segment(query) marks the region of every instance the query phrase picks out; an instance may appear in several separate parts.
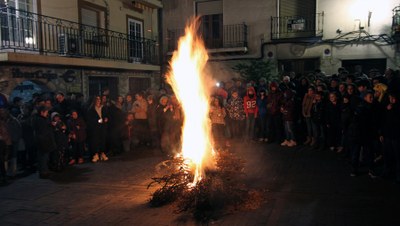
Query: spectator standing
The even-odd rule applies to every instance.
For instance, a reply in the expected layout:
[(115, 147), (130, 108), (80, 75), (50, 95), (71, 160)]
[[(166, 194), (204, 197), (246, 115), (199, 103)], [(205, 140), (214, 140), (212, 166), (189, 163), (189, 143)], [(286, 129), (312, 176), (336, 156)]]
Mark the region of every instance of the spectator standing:
[(340, 117), (341, 113), (341, 108), (336, 92), (331, 92), (329, 95), (329, 101), (327, 102), (326, 109), (326, 117), (325, 115), (326, 120), (327, 136), (327, 141), (329, 148), (331, 151), (335, 151), (340, 146), (341, 132), (342, 131), (340, 125), (341, 125), (341, 121)]
[(85, 149), (85, 144), (87, 136), (86, 128), (86, 124), (84, 120), (79, 114), (77, 110), (73, 110), (72, 109), (70, 118), (67, 124), (67, 125), (69, 132), (69, 136), (71, 147), (71, 151), (69, 165), (73, 165), (77, 162), (80, 164), (84, 163), (84, 159), (83, 156)]
[(160, 97), (159, 104), (157, 107), (157, 114), (158, 126), (160, 134), (161, 139), (160, 140), (161, 152), (170, 154), (172, 151), (172, 146), (171, 142), (172, 142), (171, 134), (173, 116), (174, 114), (173, 110), (173, 106), (170, 102), (169, 104), (169, 98), (165, 95)]
[(1, 109), (0, 114), (1, 114), (1, 118), (4, 118), (6, 122), (7, 128), (8, 131), (11, 138), (12, 143), (10, 147), (9, 154), (7, 172), (8, 170), (8, 176), (13, 177), (17, 176), (16, 175), (18, 166), (17, 165), (17, 160), (19, 148), (19, 145), (22, 138), (22, 128), (20, 123), (18, 119), (11, 115), (8, 110), (4, 109)]
[(222, 101), (219, 97), (215, 97), (212, 102), (210, 108), (209, 113), (210, 115), (212, 131), (214, 143), (214, 147), (217, 149), (223, 148), (226, 142), (225, 141), (225, 123), (226, 111), (223, 105)]
[[(6, 121), (6, 119), (0, 115), (0, 184), (6, 184), (7, 182), (6, 163), (9, 150), (12, 143), (11, 137), (7, 128)], [(4, 110), (4, 107), (3, 109), (0, 110)]]
[(34, 121), (34, 125), (35, 141), (38, 153), (38, 159), (39, 177), (43, 179), (47, 179), (51, 177), (49, 170), (49, 157), (50, 153), (56, 151), (57, 147), (55, 140), (53, 128), (49, 119), (49, 110), (44, 106), (39, 106), (37, 110), (38, 114)]
[(61, 171), (65, 166), (65, 160), (67, 150), (69, 146), (67, 128), (66, 124), (62, 120), (60, 114), (56, 112), (52, 112), (54, 113), (51, 113), (51, 121), (54, 133), (55, 140), (57, 149), (51, 153), (50, 156), (50, 167), (56, 171)]
[(324, 99), (325, 95), (324, 92), (320, 91), (316, 92), (311, 111), (310, 111), (312, 127), (312, 133), (315, 141), (314, 144), (314, 148), (319, 148), (317, 149), (322, 150), (325, 148), (326, 142), (326, 125), (325, 118), (326, 104)]
[(245, 119), (244, 105), (243, 100), (239, 95), (238, 90), (234, 89), (231, 92), (231, 98), (229, 99), (228, 100), (226, 108), (228, 112), (231, 125), (231, 134), (233, 138), (241, 138), (242, 134), (243, 123)]
[(269, 88), (269, 92), (267, 98), (267, 116), (268, 134), (268, 138), (270, 142), (276, 141), (276, 142), (280, 143), (282, 139), (282, 118), (280, 110), (282, 104), (282, 100), (283, 96), (280, 90), (279, 90), (277, 82), (271, 82)]
[(255, 90), (253, 86), (251, 86), (247, 88), (247, 93), (245, 97), (243, 98), (244, 106), (244, 110), (246, 118), (245, 137), (247, 141), (251, 141), (254, 137), (255, 127), (255, 121), (258, 115), (257, 98)]
[(358, 170), (360, 165), (360, 159), (361, 149), (363, 154), (363, 158), (368, 168), (369, 172), (369, 176), (372, 178), (376, 177), (374, 170), (375, 167), (374, 162), (374, 157), (373, 144), (374, 136), (376, 132), (376, 128), (373, 121), (370, 120), (374, 118), (373, 105), (373, 93), (369, 91), (365, 93), (362, 103), (355, 109), (354, 115), (354, 119), (352, 123), (349, 128), (349, 135), (351, 150), (351, 159), (352, 171), (350, 176), (357, 176), (359, 172)]
[(122, 140), (123, 148), (124, 152), (129, 152), (132, 150), (135, 143), (133, 134), (134, 126), (134, 114), (130, 112), (126, 114), (125, 119), (124, 126), (122, 132)]
[(259, 91), (259, 95), (257, 99), (257, 103), (258, 113), (259, 113), (257, 118), (258, 136), (258, 140), (267, 142), (268, 140), (267, 135), (267, 101), (266, 92), (264, 88), (261, 88)]
[(116, 100), (117, 101), (112, 101), (108, 109), (108, 117), (109, 119), (107, 129), (108, 130), (107, 134), (108, 144), (109, 144), (108, 149), (108, 154), (111, 155), (116, 155), (122, 153), (123, 149), (122, 144), (122, 131), (124, 124), (125, 114), (122, 109), (123, 101), (123, 100), (122, 96), (118, 96)]
[(383, 177), (388, 178), (394, 173), (397, 182), (400, 183), (400, 146), (399, 142), (400, 138), (400, 108), (398, 102), (398, 98), (396, 94), (390, 92), (389, 97), (389, 102), (386, 107), (381, 128), (382, 133), (380, 137), (380, 141), (383, 142), (384, 152), (384, 164)]
[(152, 147), (159, 147), (160, 143), (159, 138), (159, 133), (157, 123), (157, 115), (156, 110), (157, 112), (157, 106), (155, 102), (154, 101), (154, 97), (153, 95), (149, 95), (146, 99), (147, 99), (148, 107), (148, 120)]
[(108, 159), (107, 155), (105, 154), (106, 144), (107, 129), (108, 119), (108, 113), (105, 108), (102, 104), (100, 96), (96, 96), (93, 100), (93, 102), (89, 109), (87, 113), (87, 122), (88, 130), (89, 146), (92, 153), (92, 162), (97, 162), (100, 160), (107, 161)]
[(295, 140), (294, 123), (294, 114), (295, 106), (294, 97), (294, 93), (295, 92), (290, 89), (286, 89), (283, 93), (283, 101), (280, 110), (282, 114), (283, 123), (284, 125), (285, 135), (285, 139), (281, 145), (281, 146), (285, 146), (292, 147), (296, 146), (297, 144)]
[(306, 145), (310, 144), (312, 147), (315, 143), (315, 139), (313, 133), (312, 126), (311, 113), (311, 109), (314, 101), (315, 95), (315, 87), (313, 86), (309, 86), (308, 90), (303, 99), (302, 104), (302, 114), (305, 120), (307, 129), (307, 134), (306, 141), (303, 143)]
[(145, 144), (149, 141), (148, 128), (148, 119), (147, 114), (148, 108), (148, 104), (145, 98), (143, 93), (139, 93), (135, 94), (135, 100), (132, 107), (132, 110), (131, 110), (134, 114), (135, 122), (134, 120), (135, 125), (136, 135), (138, 138), (140, 143)]

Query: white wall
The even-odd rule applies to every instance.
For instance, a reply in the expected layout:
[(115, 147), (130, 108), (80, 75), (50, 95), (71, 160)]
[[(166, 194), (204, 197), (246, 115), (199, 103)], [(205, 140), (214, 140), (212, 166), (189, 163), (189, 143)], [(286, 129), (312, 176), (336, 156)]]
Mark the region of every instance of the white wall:
[[(333, 38), (337, 36), (336, 31), (338, 29), (342, 30), (342, 34), (348, 32), (358, 30), (359, 22), (364, 28), (364, 30), (371, 34), (380, 34), (385, 33), (390, 34), (392, 19), (392, 9), (400, 3), (398, 0), (323, 0), (319, 0), (317, 6), (317, 11), (321, 12), (323, 11), (325, 15), (324, 22), (324, 38)], [(370, 25), (368, 28), (368, 12), (372, 12), (370, 19)]]

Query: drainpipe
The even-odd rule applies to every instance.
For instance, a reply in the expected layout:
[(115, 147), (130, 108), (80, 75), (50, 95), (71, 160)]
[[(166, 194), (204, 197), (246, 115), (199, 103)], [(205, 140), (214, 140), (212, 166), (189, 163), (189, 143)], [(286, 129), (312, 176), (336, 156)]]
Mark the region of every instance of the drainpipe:
[(158, 40), (157, 40), (159, 44), (158, 49), (159, 53), (158, 53), (160, 68), (160, 81), (159, 86), (160, 89), (164, 87), (164, 85), (163, 74), (165, 70), (164, 57), (163, 49), (164, 44), (163, 29), (163, 9), (161, 8), (159, 8), (157, 12), (157, 16), (158, 36)]

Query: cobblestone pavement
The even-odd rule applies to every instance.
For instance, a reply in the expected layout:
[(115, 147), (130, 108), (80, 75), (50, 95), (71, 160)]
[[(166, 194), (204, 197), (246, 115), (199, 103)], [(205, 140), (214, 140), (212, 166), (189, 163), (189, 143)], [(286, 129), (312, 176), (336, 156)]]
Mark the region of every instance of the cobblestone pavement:
[[(269, 225), (274, 226), (296, 226), (300, 225), (321, 226), (335, 225), (342, 226), (364, 226), (369, 225), (396, 226), (400, 225), (400, 186), (390, 180), (370, 179), (366, 174), (353, 178), (349, 176), (350, 168), (345, 159), (330, 151), (315, 151), (305, 147), (283, 148), (275, 144), (235, 142), (231, 150), (246, 161), (246, 173), (245, 182), (250, 188), (266, 190), (266, 201), (258, 210), (229, 213), (208, 225), (247, 226)], [(155, 166), (165, 158), (156, 150), (147, 150), (143, 149), (113, 157), (107, 162), (93, 164), (89, 163), (69, 167), (51, 180), (38, 179), (38, 175), (34, 174), (12, 181), (9, 185), (0, 187), (0, 225), (147, 225), (154, 226), (183, 225), (201, 225), (193, 221), (191, 216), (175, 214), (173, 205), (159, 208), (150, 208), (147, 203), (153, 190), (146, 188), (155, 172)]]

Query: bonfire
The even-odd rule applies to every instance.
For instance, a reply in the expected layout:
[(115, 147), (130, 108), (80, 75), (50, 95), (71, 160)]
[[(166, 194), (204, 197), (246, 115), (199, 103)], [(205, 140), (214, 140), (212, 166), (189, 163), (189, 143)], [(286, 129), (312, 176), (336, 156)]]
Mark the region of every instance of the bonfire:
[(178, 42), (178, 50), (174, 52), (170, 63), (171, 69), (167, 74), (167, 80), (182, 107), (184, 115), (184, 120), (182, 128), (182, 142), (181, 149), (173, 159), (160, 163), (157, 168), (162, 175), (152, 178), (153, 182), (148, 187), (157, 184), (161, 186), (152, 195), (150, 202), (151, 206), (155, 207), (174, 202), (177, 204), (176, 212), (192, 212), (198, 221), (207, 221), (215, 218), (222, 212), (246, 206), (246, 200), (255, 193), (249, 191), (239, 180), (244, 171), (244, 161), (234, 155), (227, 150), (214, 150), (211, 133), (211, 127), (209, 119), (210, 92), (214, 83), (210, 77), (204, 71), (208, 58), (207, 51), (201, 38), (197, 35), (198, 25), (197, 20), (193, 20), (191, 24), (186, 27), (185, 34)]

